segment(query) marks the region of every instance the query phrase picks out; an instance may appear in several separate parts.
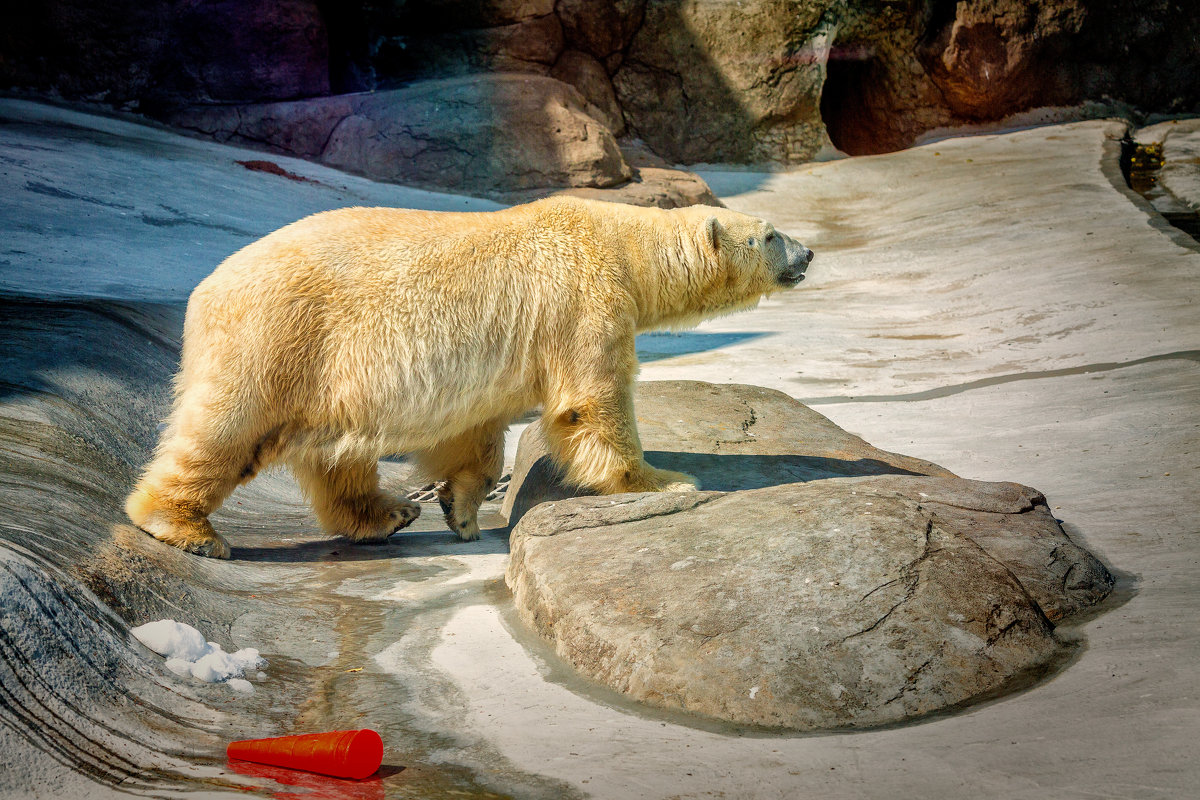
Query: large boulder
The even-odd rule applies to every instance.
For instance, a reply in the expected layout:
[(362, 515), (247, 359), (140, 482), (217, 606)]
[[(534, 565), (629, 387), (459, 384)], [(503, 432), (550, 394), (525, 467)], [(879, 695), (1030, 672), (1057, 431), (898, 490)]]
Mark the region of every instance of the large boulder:
[(543, 189), (506, 193), (498, 199), (515, 204), (529, 201), (552, 195), (566, 195), (611, 202), (618, 202), (646, 207), (675, 208), (696, 205), (724, 206), (704, 180), (696, 174), (682, 170), (650, 167), (638, 167), (633, 170), (633, 178), (629, 181), (610, 188), (583, 187), (548, 190)]
[(637, 398), (639, 425), (651, 464), (694, 472), (704, 485), (733, 491), (571, 497), (573, 489), (551, 479), (539, 495), (564, 498), (521, 509), (546, 465), (537, 429), (522, 441), (513, 482), (511, 557), (506, 576), (520, 617), (581, 673), (646, 704), (753, 726), (805, 730), (871, 726), (899, 722), (1018, 688), (1051, 671), (1070, 647), (1055, 635), (1055, 623), (1104, 599), (1115, 582), (1103, 565), (1066, 535), (1038, 491), (1016, 484), (963, 480), (930, 463), (876, 450), (789, 397), (754, 387), (667, 382), (641, 385)]
[(613, 186), (633, 176), (609, 130), (588, 114), (588, 105), (575, 89), (552, 78), (528, 74), (494, 74), (415, 83), (400, 89), (291, 102), (240, 106), (197, 106), (173, 115), (172, 123), (211, 135), (219, 140), (264, 145), (284, 153), (312, 159), (373, 178), (478, 195), (548, 186)]
[(921, 49), (925, 68), (951, 112), (967, 119), (996, 119), (1038, 103), (1047, 104), (1071, 99), (1070, 74), (1061, 67), (1061, 58), (1073, 36), (1079, 33), (1086, 13), (1082, 0), (1063, 0), (1050, 4), (1017, 3), (1010, 0), (975, 0), (957, 4), (954, 19), (936, 27), (936, 22), (927, 33), (928, 43)]

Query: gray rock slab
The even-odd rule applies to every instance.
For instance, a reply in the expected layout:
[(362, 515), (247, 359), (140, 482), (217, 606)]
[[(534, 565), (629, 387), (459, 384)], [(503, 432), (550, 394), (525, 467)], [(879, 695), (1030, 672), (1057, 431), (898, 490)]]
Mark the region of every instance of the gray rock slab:
[[(674, 469), (692, 468), (704, 485), (728, 491), (579, 497), (556, 477), (536, 423), (524, 433), (509, 496), (514, 521), (507, 578), (519, 616), (584, 676), (649, 705), (760, 727), (805, 730), (876, 726), (910, 719), (1022, 687), (1050, 669), (1067, 648), (1054, 634), (1054, 623), (1107, 597), (1115, 580), (1099, 561), (1067, 536), (1036, 490), (1016, 484), (964, 480), (929, 462), (877, 450), (791, 398), (758, 387), (680, 382), (639, 384), (636, 403), (643, 441), (677, 441), (676, 450), (647, 453), (648, 461)], [(536, 498), (561, 498), (531, 505)]]
[(1187, 205), (1193, 211), (1200, 210), (1200, 118), (1164, 123), (1168, 130), (1164, 138), (1164, 163), (1160, 178), (1163, 188)]

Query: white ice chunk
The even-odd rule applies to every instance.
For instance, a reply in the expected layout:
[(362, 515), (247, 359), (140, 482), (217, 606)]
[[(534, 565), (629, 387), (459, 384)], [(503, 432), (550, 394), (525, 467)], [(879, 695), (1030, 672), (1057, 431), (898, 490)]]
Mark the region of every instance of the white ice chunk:
[(267, 663), (255, 648), (244, 648), (233, 653), (226, 653), (218, 643), (205, 641), (200, 632), (188, 625), (170, 620), (161, 620), (134, 628), (132, 632), (136, 638), (152, 650), (167, 657), (166, 667), (180, 676), (190, 675), (204, 682), (239, 681), (238, 685), (233, 687), (238, 692), (253, 693), (253, 687), (241, 678), (247, 670), (266, 667)]
[(205, 682), (216, 682), (243, 675), (246, 669), (265, 666), (265, 660), (260, 658), (256, 649), (246, 648), (231, 654), (225, 651), (217, 644), (212, 650), (194, 663), (191, 670), (193, 676)]
[(253, 694), (255, 691), (254, 686), (247, 680), (240, 678), (232, 678), (227, 681), (227, 685), (233, 690), (240, 693), (249, 694)]
[(179, 658), (189, 661), (195, 661), (209, 651), (209, 645), (199, 631), (188, 625), (167, 619), (163, 619), (134, 628), (131, 633), (148, 648), (168, 658)]

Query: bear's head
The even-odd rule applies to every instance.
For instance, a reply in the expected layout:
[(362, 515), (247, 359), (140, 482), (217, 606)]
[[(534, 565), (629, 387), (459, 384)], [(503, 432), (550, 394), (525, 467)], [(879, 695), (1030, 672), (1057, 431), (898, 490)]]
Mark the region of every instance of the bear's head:
[(749, 293), (765, 294), (794, 286), (804, 279), (806, 270), (814, 255), (812, 251), (765, 220), (735, 212), (722, 210), (718, 213), (709, 214), (705, 219), (703, 235), (707, 246), (711, 247), (719, 261), (719, 269), (726, 273), (725, 279), (731, 283), (744, 285)]
[(802, 280), (813, 257), (812, 251), (765, 220), (730, 210), (695, 206), (685, 210), (691, 218), (688, 222), (699, 241), (699, 262), (689, 269), (693, 286), (699, 290), (701, 311), (705, 315), (725, 313), (752, 307), (765, 295), (795, 286)]

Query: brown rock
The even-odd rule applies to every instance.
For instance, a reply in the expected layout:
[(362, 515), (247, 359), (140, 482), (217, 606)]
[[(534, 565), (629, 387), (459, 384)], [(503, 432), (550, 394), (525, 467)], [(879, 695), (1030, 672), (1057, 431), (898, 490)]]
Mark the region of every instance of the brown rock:
[(704, 180), (697, 175), (683, 170), (644, 167), (635, 169), (633, 180), (611, 189), (582, 188), (568, 189), (560, 192), (577, 196), (650, 207), (673, 208), (695, 205), (724, 206)]
[(562, 22), (566, 39), (572, 46), (589, 53), (599, 59), (604, 60), (625, 49), (642, 23), (646, 0), (558, 0), (556, 12)]
[(435, 0), (431, 3), (426, 0), (423, 5), (429, 6), (432, 11), (465, 24), (470, 24), (478, 27), (503, 25), (549, 15), (554, 11), (555, 0), (449, 0)]
[(523, 436), (506, 505), (512, 512), (511, 556), (506, 578), (520, 616), (583, 674), (646, 704), (757, 726), (806, 730), (870, 726), (900, 722), (1025, 685), (1048, 669), (1065, 649), (1051, 623), (1102, 600), (1114, 579), (1098, 561), (1066, 536), (1038, 491), (1017, 484), (965, 481), (927, 462), (878, 450), (784, 395), (756, 387), (664, 382), (638, 385), (637, 404), (640, 433), (648, 449), (651, 464), (690, 471), (718, 491), (579, 497), (548, 473), (536, 424)]
[(1079, 32), (1086, 14), (1081, 0), (1064, 0), (1051, 4), (1014, 3), (1010, 0), (976, 0), (957, 4), (955, 19), (939, 31), (933, 41), (922, 50), (924, 64), (951, 111), (969, 119), (996, 119), (1031, 106), (1035, 101), (1045, 104), (1070, 99), (1069, 76), (1060, 70), (1058, 62), (1070, 38)]
[(552, 195), (567, 195), (647, 207), (674, 208), (698, 205), (724, 206), (704, 180), (696, 174), (680, 170), (657, 168), (636, 168), (630, 181), (608, 188), (581, 187), (551, 190), (542, 189), (505, 193), (500, 198), (514, 204), (530, 201)]
[(548, 77), (518, 74), (500, 74), (415, 83), (398, 90), (257, 106), (193, 108), (174, 116), (173, 123), (211, 134), (224, 141), (251, 142), (379, 179), (475, 194), (495, 193), (546, 186), (611, 186), (628, 180), (633, 173), (623, 159), (610, 131), (586, 113), (587, 104), (574, 88)]
[(563, 51), (562, 29), (557, 17), (551, 14), (488, 27), (458, 28), (411, 37), (405, 45), (405, 61), (409, 64), (414, 77), (437, 79), (472, 73), (523, 72), (546, 73)]
[(615, 135), (620, 136), (624, 131), (625, 126), (622, 112), (615, 95), (611, 81), (603, 66), (592, 56), (577, 50), (565, 50), (549, 74), (553, 77), (574, 86), (595, 109), (592, 115), (605, 124)]

